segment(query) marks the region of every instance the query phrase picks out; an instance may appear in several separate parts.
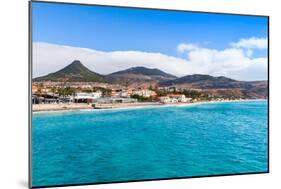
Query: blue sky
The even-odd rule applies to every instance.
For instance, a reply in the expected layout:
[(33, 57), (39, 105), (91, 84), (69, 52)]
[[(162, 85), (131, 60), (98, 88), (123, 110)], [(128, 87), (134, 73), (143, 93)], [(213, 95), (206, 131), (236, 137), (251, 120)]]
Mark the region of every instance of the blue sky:
[[(125, 8), (118, 8), (98, 6), (86, 6), (67, 4), (32, 2), (32, 26), (34, 49), (34, 76), (40, 76), (55, 71), (68, 64), (73, 59), (79, 59), (92, 70), (104, 74), (135, 66), (143, 66), (160, 69), (178, 76), (197, 73), (231, 77), (240, 80), (262, 80), (267, 78), (267, 37), (268, 33), (267, 22), (267, 17), (201, 13)], [(50, 62), (54, 62), (52, 66)]]
[(151, 10), (87, 6), (56, 4), (33, 2), (33, 40), (36, 41), (67, 45), (79, 47), (91, 48), (105, 51), (124, 50), (138, 50), (148, 52), (158, 52), (170, 55), (177, 55), (177, 51), (175, 47), (180, 43), (186, 42), (198, 44), (210, 48), (222, 49), (228, 47), (229, 43), (253, 36), (258, 37), (267, 37), (267, 18), (263, 17), (236, 16), (230, 15), (183, 12)]

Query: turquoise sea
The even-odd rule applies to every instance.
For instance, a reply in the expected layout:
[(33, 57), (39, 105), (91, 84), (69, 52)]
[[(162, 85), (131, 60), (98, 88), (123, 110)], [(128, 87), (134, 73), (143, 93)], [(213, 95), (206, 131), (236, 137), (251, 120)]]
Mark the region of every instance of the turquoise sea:
[(230, 102), (206, 104), (191, 106), (110, 110), (100, 110), (46, 113), (33, 113), (32, 128), (32, 182), (34, 187), (39, 186), (66, 185), (137, 180), (200, 176), (243, 173), (264, 172), (268, 171), (268, 122), (267, 101)]

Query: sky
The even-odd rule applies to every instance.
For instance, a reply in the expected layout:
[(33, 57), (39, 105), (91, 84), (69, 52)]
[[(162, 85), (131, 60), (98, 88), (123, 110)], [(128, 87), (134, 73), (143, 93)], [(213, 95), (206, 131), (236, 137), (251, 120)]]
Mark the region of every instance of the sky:
[(33, 68), (33, 77), (41, 76), (59, 70), (74, 60), (78, 59), (90, 69), (101, 74), (106, 74), (136, 66), (145, 66), (151, 68), (157, 68), (180, 77), (191, 74), (209, 74), (215, 76), (224, 76), (240, 80), (267, 80), (267, 37), (268, 33), (266, 17), (200, 13), (152, 10), (127, 8), (119, 8), (96, 6), (86, 6), (32, 2)]

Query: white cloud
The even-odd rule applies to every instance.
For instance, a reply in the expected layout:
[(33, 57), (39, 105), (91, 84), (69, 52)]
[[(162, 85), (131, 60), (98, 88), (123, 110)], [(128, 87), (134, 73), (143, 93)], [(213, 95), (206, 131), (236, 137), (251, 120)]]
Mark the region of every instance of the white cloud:
[(252, 38), (240, 39), (238, 42), (232, 43), (230, 45), (235, 48), (239, 48), (254, 49), (267, 49), (268, 44), (268, 40), (267, 38), (263, 38), (251, 37)]
[(191, 44), (182, 43), (178, 45), (177, 48), (178, 52), (184, 53), (182, 52), (184, 52), (198, 49), (197, 45)]
[(150, 68), (157, 68), (164, 71), (178, 76), (182, 76), (192, 74), (209, 74), (215, 76), (224, 76), (240, 80), (265, 80), (267, 77), (267, 58), (252, 58), (246, 54), (243, 49), (231, 48), (220, 50), (195, 47), (197, 48), (188, 48), (193, 46), (191, 45), (187, 46), (183, 52), (185, 52), (187, 56), (186, 58), (180, 58), (159, 53), (144, 52), (138, 51), (119, 51), (107, 52), (90, 49), (75, 47), (52, 44), (47, 43), (35, 42), (33, 45), (33, 76), (36, 77), (44, 75), (59, 70), (73, 61), (73, 60), (78, 59), (86, 66), (90, 69), (101, 74), (106, 74), (137, 66), (144, 66)]

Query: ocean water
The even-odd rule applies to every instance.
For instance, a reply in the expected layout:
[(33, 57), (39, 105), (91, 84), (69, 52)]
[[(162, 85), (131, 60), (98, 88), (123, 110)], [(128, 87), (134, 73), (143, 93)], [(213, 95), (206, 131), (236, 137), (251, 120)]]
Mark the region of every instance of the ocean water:
[(32, 178), (33, 186), (67, 185), (76, 184), (107, 182), (185, 177), (243, 173), (264, 172), (268, 170), (268, 122), (267, 101), (250, 101), (246, 102), (231, 102), (207, 104), (191, 106), (112, 110), (100, 110), (33, 114), (32, 141)]

